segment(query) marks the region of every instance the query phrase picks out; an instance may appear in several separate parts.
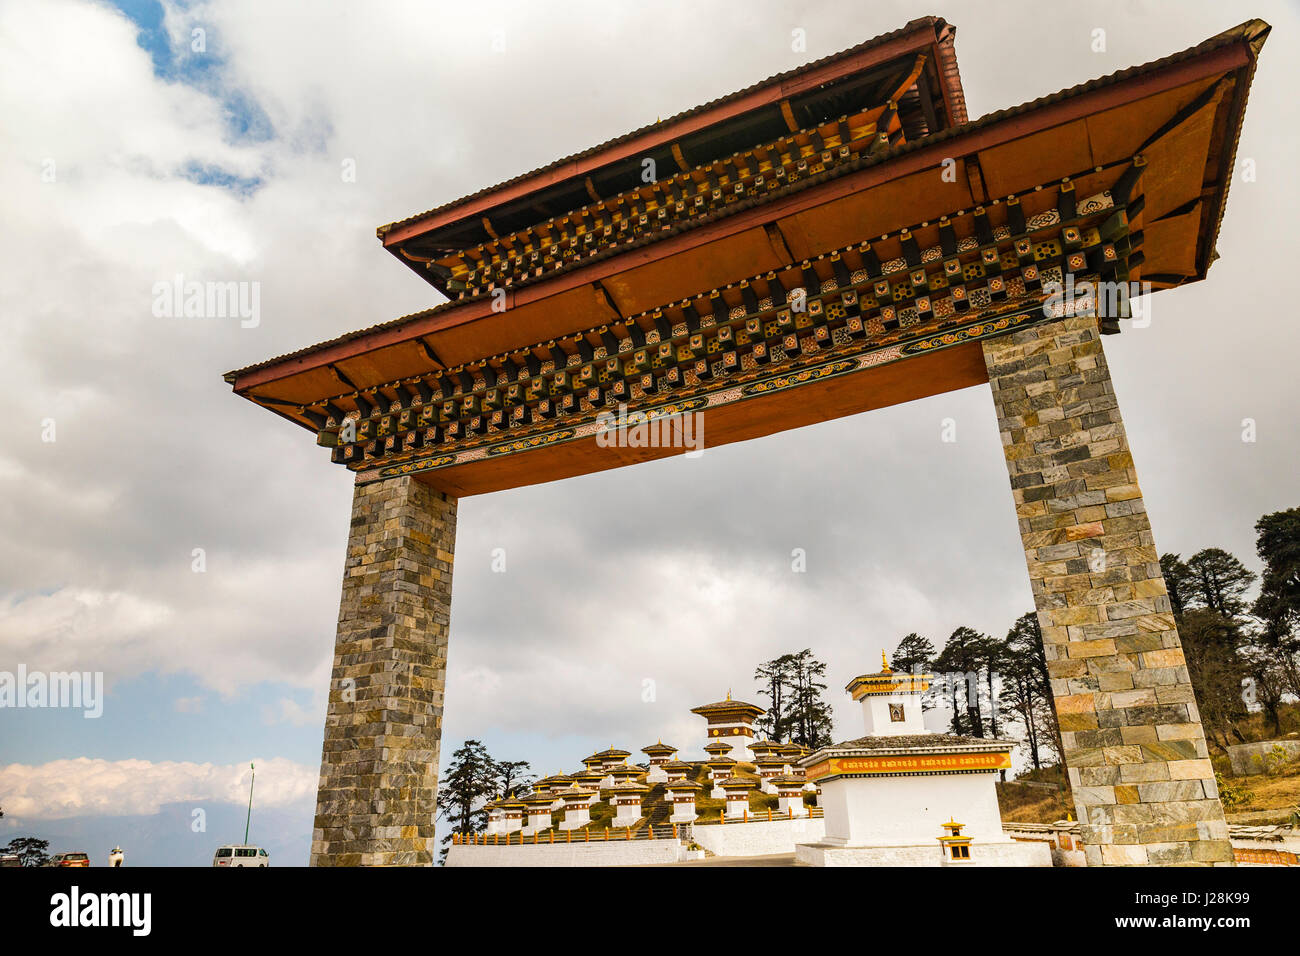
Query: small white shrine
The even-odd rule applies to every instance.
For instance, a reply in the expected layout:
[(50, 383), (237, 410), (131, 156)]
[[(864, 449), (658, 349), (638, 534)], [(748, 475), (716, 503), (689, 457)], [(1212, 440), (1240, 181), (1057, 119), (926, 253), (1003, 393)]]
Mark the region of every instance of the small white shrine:
[(642, 748), (642, 752), (648, 756), (649, 766), (646, 776), (646, 781), (651, 784), (667, 782), (668, 776), (662, 766), (672, 760), (677, 751), (677, 748), (664, 744), (661, 739), (657, 743)]
[(611, 803), (616, 812), (610, 824), (614, 827), (630, 827), (636, 825), (643, 816), (642, 801), (649, 788), (633, 781), (624, 781), (616, 784), (609, 789)]
[(755, 739), (754, 720), (767, 711), (756, 705), (732, 699), (729, 690), (726, 699), (692, 708), (692, 712), (706, 718), (708, 743), (725, 742), (731, 746), (730, 756), (735, 760), (749, 763), (753, 758), (748, 745)]
[(696, 796), (701, 789), (701, 785), (693, 781), (683, 779), (667, 783), (665, 787), (672, 804), (672, 813), (669, 818), (670, 823), (690, 823), (697, 819), (695, 804)]
[(582, 828), (590, 823), (590, 807), (598, 795), (595, 791), (578, 788), (573, 788), (559, 793), (564, 801), (564, 816), (559, 825), (558, 830), (572, 830)]
[(797, 845), (796, 859), (814, 865), (907, 865), (936, 866), (946, 862), (935, 843), (944, 832), (944, 825), (962, 815), (960, 846), (965, 847), (962, 865), (1052, 865), (1046, 844), (1015, 842), (1003, 833), (995, 784), (1001, 770), (1010, 768), (1013, 741), (927, 732), (922, 719), (922, 700), (933, 675), (894, 672), (882, 653), (882, 671), (856, 677), (845, 688), (862, 706), (865, 736), (825, 747), (799, 759), (809, 781), (820, 787), (819, 805), (825, 809), (825, 836), (819, 843)]

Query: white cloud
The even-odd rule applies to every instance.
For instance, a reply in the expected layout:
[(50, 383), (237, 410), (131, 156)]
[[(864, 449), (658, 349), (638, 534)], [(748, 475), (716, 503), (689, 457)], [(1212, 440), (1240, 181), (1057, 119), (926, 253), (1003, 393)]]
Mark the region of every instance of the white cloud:
[[(225, 765), (183, 762), (76, 758), (53, 761), (38, 765), (12, 764), (0, 767), (0, 803), (9, 817), (46, 820), (87, 815), (144, 815), (157, 813), (164, 804), (193, 801), (196, 805), (207, 802), (242, 803), (248, 801), (249, 764)], [(256, 759), (256, 804), (267, 808), (284, 807), (312, 796), (318, 781), (318, 770), (282, 758)]]
[(268, 724), (287, 723), (296, 726), (323, 726), (325, 718), (325, 702), (323, 694), (319, 699), (306, 707), (292, 698), (282, 697), (272, 706), (264, 707), (262, 711), (263, 721)]
[[(431, 305), (439, 297), (379, 247), (373, 229), (931, 13), (928, 3), (806, 5), (797, 18), (809, 33), (806, 57), (789, 51), (790, 15), (746, 3), (482, 5), (227, 2), (167, 7), (167, 25), (187, 58), (190, 25), (205, 24), (212, 64), (204, 89), (157, 77), (127, 18), (100, 2), (0, 3), (0, 180), (6, 188), (0, 244), (6, 429), (0, 478), (0, 654), (35, 669), (104, 670), (109, 681), (152, 671), (189, 674), (223, 695), (269, 680), (322, 692), (328, 679), (348, 523), (349, 480), (303, 432), (229, 394), (221, 372)], [(850, 729), (841, 684), (912, 629), (939, 643), (959, 623), (996, 633), (1030, 605), (1029, 589), (987, 390), (975, 389), (741, 445), (712, 449), (699, 462), (665, 462), (461, 502), (448, 674), (447, 735), (481, 737), (494, 730), (687, 744), (700, 736), (689, 707), (745, 686), (760, 660), (808, 645), (831, 665), (829, 697)], [(1294, 506), (1293, 356), (1300, 341), (1283, 285), (1257, 279), (1287, 273), (1288, 246), (1265, 238), (1300, 211), (1288, 169), (1296, 148), (1287, 70), (1297, 57), (1294, 10), (1262, 4), (1276, 28), (1262, 55), (1240, 150), (1258, 161), (1262, 181), (1234, 187), (1211, 281), (1162, 296), (1154, 326), (1106, 342), (1161, 550), (1221, 545), (1250, 560), (1253, 522), (1262, 511)], [(1186, 3), (1177, 17), (1094, 4), (1030, 22), (1011, 9), (954, 16), (967, 98), (974, 116), (1187, 47), (1232, 24), (1235, 15), (1213, 4)], [(152, 284), (176, 275), (262, 282), (262, 326), (152, 318)], [(264, 142), (230, 137), (223, 95), (234, 90), (260, 106), (276, 133)], [(192, 162), (264, 182), (250, 196), (187, 180), (182, 172)], [(319, 730), (318, 705), (271, 704), (269, 718)], [(1091, 55), (1086, 38), (1103, 15), (1111, 52)], [(1261, 442), (1245, 447), (1235, 435), (1244, 416), (1261, 422)], [(961, 441), (941, 446), (937, 422), (956, 416)], [(487, 555), (508, 545), (510, 573), (492, 575)], [(790, 574), (790, 548), (808, 550), (808, 574)], [(1000, 55), (1011, 35), (1023, 68), (1008, 72)], [(642, 679), (656, 680), (658, 703), (641, 703)], [(207, 550), (207, 572), (190, 571), (192, 548)], [(506, 28), (507, 53), (491, 53), (491, 32)], [(357, 183), (340, 179), (342, 159), (357, 159)], [(57, 442), (40, 441), (43, 419), (57, 420)], [(662, 24), (691, 22), (664, 47)], [(56, 182), (40, 181), (44, 160), (55, 160)]]

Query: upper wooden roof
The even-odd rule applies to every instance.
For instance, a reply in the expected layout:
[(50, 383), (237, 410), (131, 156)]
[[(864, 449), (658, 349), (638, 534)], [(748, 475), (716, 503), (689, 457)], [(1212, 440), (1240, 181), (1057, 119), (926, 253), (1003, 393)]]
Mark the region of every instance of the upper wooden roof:
[(926, 17), (837, 53), (775, 76), (464, 197), (376, 229), (384, 247), (445, 294), (446, 280), (425, 268), (422, 259), (441, 250), (465, 247), (587, 204), (598, 196), (608, 196), (640, 180), (643, 160), (652, 157), (661, 168), (675, 170), (682, 160), (698, 165), (772, 139), (788, 130), (792, 121), (805, 128), (848, 112), (860, 99), (865, 80), (909, 64), (917, 52), (927, 55), (923, 74), (910, 82), (907, 89), (914, 92), (921, 86), (935, 99), (935, 126), (941, 129), (968, 120), (953, 46), (956, 30), (941, 18)]
[[(235, 392), (316, 431), (303, 407), (333, 400), (350, 409), (341, 396), (408, 377), (429, 374), (623, 319), (677, 300), (834, 249), (1074, 176), (1080, 197), (1109, 188), (1122, 163), (1140, 152), (1146, 161), (1143, 262), (1130, 277), (1163, 288), (1203, 278), (1213, 259), (1255, 60), (1270, 27), (1254, 19), (1174, 55), (911, 140), (793, 185), (765, 202), (737, 203), (665, 236), (506, 291), (506, 311), (494, 311), (490, 295), (451, 302), (226, 374)], [(684, 132), (761, 110), (801, 87), (871, 67), (926, 37), (951, 59), (951, 27), (929, 18), (839, 54), (488, 190), (397, 224), (384, 235), (386, 244), (399, 225), (415, 238), (562, 181), (587, 166), (682, 137)], [(892, 365), (869, 373), (877, 383), (807, 412), (815, 421), (982, 381), (982, 363), (954, 350), (905, 363), (914, 370), (902, 378)], [(449, 475), (448, 491), (469, 494), (627, 463), (607, 453), (597, 465), (570, 450), (556, 449), (555, 467), (516, 474), (508, 462), (484, 462), (482, 480)], [(800, 417), (709, 421), (711, 445), (805, 424)], [(953, 62), (943, 81), (955, 116), (960, 88)], [(955, 164), (952, 178), (934, 175), (945, 162)], [(629, 461), (658, 456), (641, 452)]]

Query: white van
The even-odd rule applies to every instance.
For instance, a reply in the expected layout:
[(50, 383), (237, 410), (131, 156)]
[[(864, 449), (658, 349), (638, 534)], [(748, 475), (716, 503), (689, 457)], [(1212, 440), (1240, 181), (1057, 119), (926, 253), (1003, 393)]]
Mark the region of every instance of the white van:
[(245, 845), (225, 845), (218, 848), (215, 853), (212, 866), (217, 867), (269, 867), (269, 857), (266, 850), (257, 846)]

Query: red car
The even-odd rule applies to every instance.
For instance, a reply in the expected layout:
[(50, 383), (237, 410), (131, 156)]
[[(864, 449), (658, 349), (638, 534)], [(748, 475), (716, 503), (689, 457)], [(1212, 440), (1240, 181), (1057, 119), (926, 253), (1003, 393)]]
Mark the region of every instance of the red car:
[(88, 855), (83, 852), (64, 852), (53, 855), (46, 865), (56, 867), (90, 867), (90, 862)]

